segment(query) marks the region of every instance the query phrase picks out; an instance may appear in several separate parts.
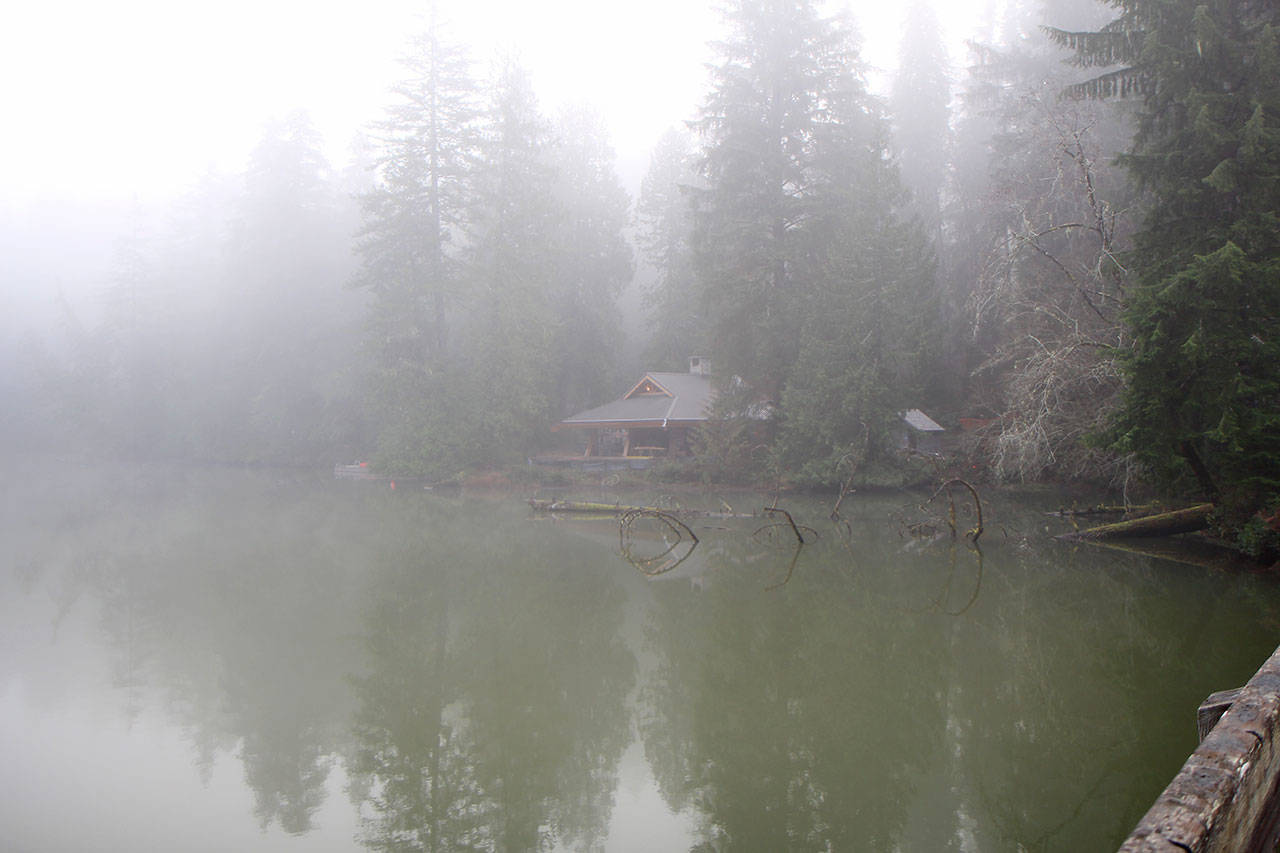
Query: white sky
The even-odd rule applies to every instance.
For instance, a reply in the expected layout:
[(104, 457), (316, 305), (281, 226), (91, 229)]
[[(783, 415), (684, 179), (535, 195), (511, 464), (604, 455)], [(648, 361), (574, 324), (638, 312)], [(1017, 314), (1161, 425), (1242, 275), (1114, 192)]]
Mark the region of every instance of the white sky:
[[(354, 131), (380, 115), (388, 86), (400, 75), (395, 62), (427, 3), (407, 0), (229, 0), (211, 5), (183, 0), (30, 0), (9, 4), (0, 34), (0, 195), (11, 203), (24, 199), (157, 198), (178, 192), (210, 168), (238, 171), (269, 117), (305, 108), (328, 141), (330, 160), (340, 166)], [(443, 0), (442, 9), (483, 70), (499, 49), (514, 49), (530, 72), (548, 115), (565, 103), (593, 103), (606, 118), (627, 184), (636, 180), (654, 143), (665, 129), (692, 116), (705, 90), (706, 42), (715, 36), (720, 16), (706, 0)], [(848, 0), (864, 34), (864, 57), (883, 68), (892, 66), (905, 4)], [(957, 62), (986, 0), (933, 0), (950, 33)]]

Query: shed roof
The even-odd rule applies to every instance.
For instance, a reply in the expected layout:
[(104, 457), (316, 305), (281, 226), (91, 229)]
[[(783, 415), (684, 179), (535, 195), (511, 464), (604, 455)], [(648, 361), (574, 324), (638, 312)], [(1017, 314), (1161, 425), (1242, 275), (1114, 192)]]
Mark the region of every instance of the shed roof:
[(706, 420), (713, 394), (710, 379), (705, 376), (683, 373), (648, 372), (620, 399), (573, 415), (560, 422), (560, 427), (594, 427), (614, 424), (663, 426), (670, 422), (701, 422)]
[(919, 431), (926, 432), (940, 432), (945, 431), (945, 428), (935, 422), (919, 409), (910, 409), (903, 413), (901, 417), (911, 427)]

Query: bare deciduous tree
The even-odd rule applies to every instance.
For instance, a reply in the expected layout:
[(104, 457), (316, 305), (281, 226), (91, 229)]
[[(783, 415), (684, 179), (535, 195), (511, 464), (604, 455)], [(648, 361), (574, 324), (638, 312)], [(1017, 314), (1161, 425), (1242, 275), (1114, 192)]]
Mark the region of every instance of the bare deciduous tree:
[[(1125, 211), (1110, 200), (1125, 193), (1124, 184), (1105, 164), (1105, 141), (1096, 130), (1103, 105), (1065, 102), (1048, 95), (1026, 97), (1024, 114), (1034, 131), (1023, 136), (1031, 146), (1021, 168), (1011, 167), (1002, 176), (1010, 224), (992, 253), (970, 301), (974, 338), (997, 342), (976, 372), (994, 377), (999, 396), (999, 423), (982, 448), (999, 478), (1026, 480), (1052, 476), (1120, 481), (1128, 475), (1129, 461), (1089, 445), (1088, 437), (1104, 428), (1117, 403), (1123, 380), (1117, 358), (1127, 344), (1121, 319), (1126, 271), (1116, 256), (1124, 237)], [(1108, 116), (1107, 127), (1115, 126), (1115, 116)]]

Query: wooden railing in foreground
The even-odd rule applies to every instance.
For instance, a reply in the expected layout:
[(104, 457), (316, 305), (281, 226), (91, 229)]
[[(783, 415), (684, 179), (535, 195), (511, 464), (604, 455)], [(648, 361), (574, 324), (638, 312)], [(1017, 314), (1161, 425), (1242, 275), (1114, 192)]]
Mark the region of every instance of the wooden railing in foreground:
[(1120, 849), (1124, 853), (1168, 853), (1179, 849), (1199, 853), (1213, 851), (1275, 851), (1280, 832), (1280, 649), (1276, 650), (1249, 682), (1233, 697), (1227, 692), (1212, 695), (1201, 708), (1201, 730), (1221, 708), (1230, 705)]

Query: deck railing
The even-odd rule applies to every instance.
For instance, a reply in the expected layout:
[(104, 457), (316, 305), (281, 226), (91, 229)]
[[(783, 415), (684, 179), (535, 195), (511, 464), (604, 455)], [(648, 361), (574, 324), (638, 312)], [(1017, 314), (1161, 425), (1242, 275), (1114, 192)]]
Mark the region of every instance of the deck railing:
[(1199, 853), (1214, 851), (1276, 851), (1280, 833), (1280, 649), (1276, 650), (1243, 689), (1214, 694), (1201, 707), (1199, 718), (1202, 742), (1121, 847), (1121, 853), (1168, 853), (1179, 849)]

